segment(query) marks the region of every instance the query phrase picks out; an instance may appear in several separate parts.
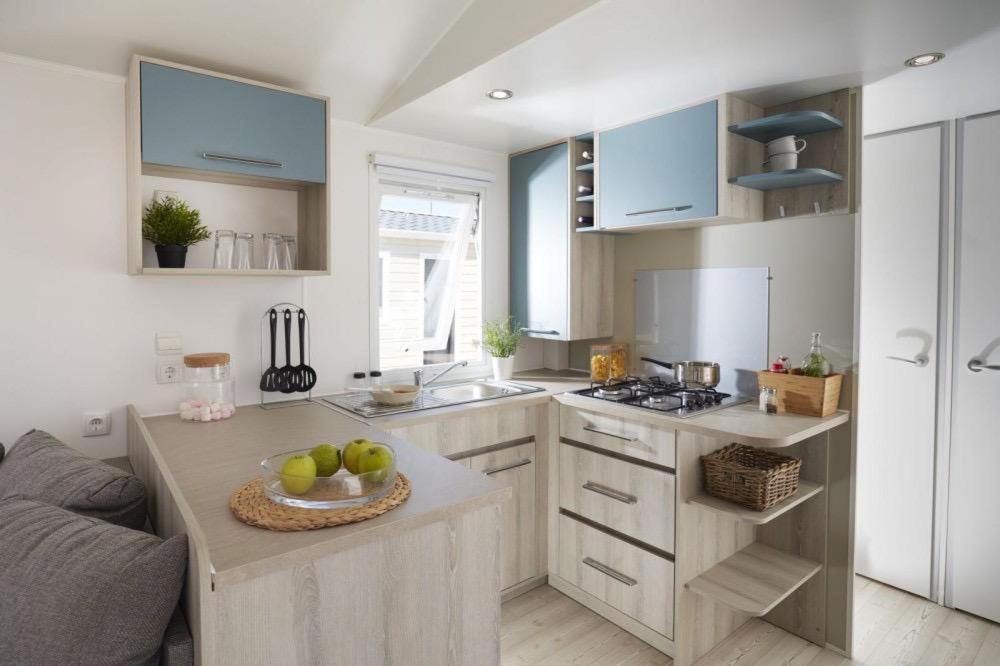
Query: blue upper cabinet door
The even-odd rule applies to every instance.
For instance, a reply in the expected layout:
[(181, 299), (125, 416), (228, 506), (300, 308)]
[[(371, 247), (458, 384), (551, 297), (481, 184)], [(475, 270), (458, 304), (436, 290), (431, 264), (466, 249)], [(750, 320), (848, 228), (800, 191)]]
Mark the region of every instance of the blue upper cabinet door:
[(618, 228), (717, 216), (718, 158), (717, 101), (711, 101), (700, 105), (600, 133), (599, 148), (599, 178), (600, 226), (604, 228)]
[(510, 158), (510, 268), (511, 314), (517, 324), (526, 330), (526, 336), (566, 341), (568, 333), (569, 157), (568, 143), (554, 145)]
[(146, 62), (141, 62), (141, 95), (142, 161), (146, 163), (321, 183), (326, 181), (326, 105), (324, 100)]

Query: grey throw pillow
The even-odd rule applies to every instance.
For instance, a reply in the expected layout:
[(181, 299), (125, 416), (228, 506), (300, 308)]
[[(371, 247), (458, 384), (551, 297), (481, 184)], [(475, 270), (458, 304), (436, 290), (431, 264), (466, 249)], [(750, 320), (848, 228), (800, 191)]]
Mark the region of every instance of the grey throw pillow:
[(145, 485), (140, 478), (84, 455), (67, 446), (46, 432), (34, 429), (19, 438), (0, 466), (0, 498), (15, 495), (33, 498), (84, 515), (95, 517), (135, 529), (142, 529), (146, 519)]
[(181, 590), (187, 561), (187, 540), (183, 535), (163, 541), (159, 537), (83, 516), (30, 499), (11, 497), (0, 500), (0, 664), (153, 664)]

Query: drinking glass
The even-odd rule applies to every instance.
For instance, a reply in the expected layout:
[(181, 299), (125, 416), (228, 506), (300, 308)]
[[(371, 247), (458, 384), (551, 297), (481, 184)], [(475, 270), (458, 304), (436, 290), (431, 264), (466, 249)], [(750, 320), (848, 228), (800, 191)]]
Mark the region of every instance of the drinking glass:
[(295, 270), (297, 266), (297, 243), (295, 235), (283, 235), (282, 238), (283, 241), (279, 255), (279, 264), (281, 269), (286, 270)]
[(264, 233), (263, 236), (265, 263), (264, 268), (268, 270), (277, 270), (280, 268), (279, 259), (283, 244), (282, 235), (277, 233)]
[(233, 263), (233, 268), (240, 270), (249, 270), (253, 268), (253, 244), (254, 234), (250, 233), (237, 233), (235, 236), (235, 257)]
[(233, 268), (233, 259), (236, 236), (235, 232), (231, 230), (220, 230), (215, 231), (215, 243), (213, 264), (213, 268), (220, 269), (229, 269)]

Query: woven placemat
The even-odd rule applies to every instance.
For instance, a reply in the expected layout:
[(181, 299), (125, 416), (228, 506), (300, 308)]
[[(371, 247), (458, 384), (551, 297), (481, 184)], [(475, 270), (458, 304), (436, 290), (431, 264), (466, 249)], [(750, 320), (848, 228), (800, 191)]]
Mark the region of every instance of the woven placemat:
[(237, 489), (230, 497), (230, 509), (237, 518), (247, 524), (275, 531), (304, 531), (358, 522), (376, 517), (401, 505), (410, 496), (410, 483), (402, 473), (397, 473), (396, 483), (392, 491), (382, 499), (367, 504), (337, 509), (310, 509), (285, 505), (274, 502), (265, 495), (262, 478), (258, 477)]

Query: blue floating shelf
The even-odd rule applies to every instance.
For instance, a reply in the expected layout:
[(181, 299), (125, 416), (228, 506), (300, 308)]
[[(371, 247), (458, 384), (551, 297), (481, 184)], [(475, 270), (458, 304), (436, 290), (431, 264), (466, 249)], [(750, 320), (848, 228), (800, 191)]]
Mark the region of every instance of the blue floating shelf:
[(585, 203), (594, 201), (594, 195), (588, 195), (576, 197), (575, 201), (579, 203)]
[(576, 167), (576, 171), (581, 172), (593, 172), (595, 166), (593, 162), (590, 163), (582, 164)]
[(575, 137), (577, 141), (592, 142), (594, 141), (594, 132), (586, 132), (588, 133), (581, 134)]
[(764, 143), (780, 137), (791, 135), (801, 135), (842, 128), (844, 125), (842, 121), (825, 112), (819, 111), (796, 111), (779, 114), (735, 124), (728, 127), (728, 131)]
[(740, 176), (729, 179), (729, 183), (741, 186), (764, 191), (813, 185), (838, 183), (843, 181), (843, 176), (834, 172), (819, 168), (800, 168), (788, 170)]
[(587, 227), (576, 227), (575, 230), (576, 233), (584, 233), (608, 235), (613, 236), (627, 235), (619, 232), (612, 232), (607, 230), (592, 226)]

